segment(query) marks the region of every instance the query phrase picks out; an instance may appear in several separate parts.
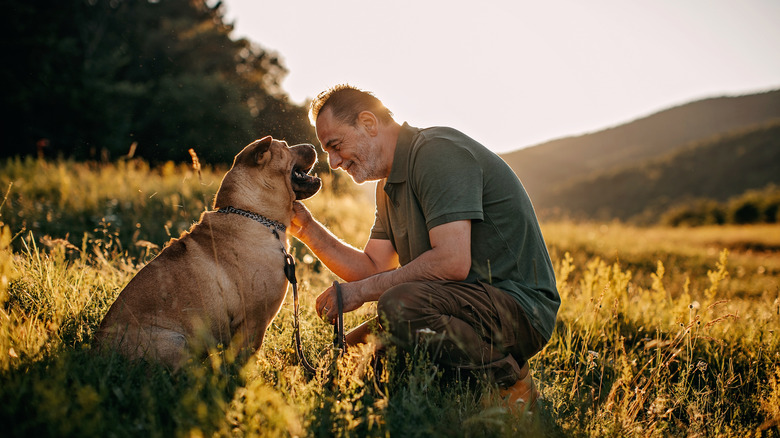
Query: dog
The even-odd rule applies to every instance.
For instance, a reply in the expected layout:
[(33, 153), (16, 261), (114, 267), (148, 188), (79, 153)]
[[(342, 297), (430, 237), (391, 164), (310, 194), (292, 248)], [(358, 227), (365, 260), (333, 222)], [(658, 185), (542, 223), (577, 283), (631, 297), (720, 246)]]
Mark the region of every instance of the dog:
[(288, 243), (284, 231), (292, 219), (294, 201), (312, 197), (321, 187), (321, 179), (309, 174), (316, 161), (316, 152), (312, 145), (305, 144), (288, 147), (286, 143), (267, 136), (248, 145), (236, 155), (232, 166), (222, 179), (214, 201), (214, 211), (203, 212), (199, 221), (179, 238), (171, 240), (159, 254), (136, 274), (120, 293), (100, 324), (95, 337), (99, 350), (110, 348), (131, 359), (146, 358), (178, 370), (194, 353), (218, 345), (236, 347), (241, 351), (260, 349), (267, 327), (280, 310), (287, 291), (285, 271)]

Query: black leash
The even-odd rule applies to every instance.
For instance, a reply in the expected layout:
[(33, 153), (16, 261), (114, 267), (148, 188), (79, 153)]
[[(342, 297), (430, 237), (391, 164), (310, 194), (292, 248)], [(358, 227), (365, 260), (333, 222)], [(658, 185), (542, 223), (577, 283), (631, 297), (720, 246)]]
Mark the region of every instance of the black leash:
[(334, 347), (340, 350), (340, 355), (344, 354), (346, 344), (345, 337), (343, 319), (343, 299), (341, 287), (338, 281), (334, 281), (333, 286), (336, 292), (337, 300), (337, 307), (338, 313), (336, 321), (334, 325)]
[[(295, 265), (294, 258), (284, 250), (285, 260), (285, 274), (293, 289), (294, 309), (294, 338), (296, 346), (296, 351), (300, 361), (304, 368), (310, 373), (315, 374), (316, 370), (308, 361), (303, 352), (302, 343), (300, 334), (299, 313), (299, 303), (297, 287), (297, 281), (295, 273)], [(334, 328), (334, 338), (333, 345), (339, 352), (339, 356), (343, 355), (345, 351), (345, 336), (343, 322), (343, 299), (340, 284), (335, 280), (333, 284), (337, 297), (338, 314)]]
[(304, 368), (310, 373), (315, 374), (316, 370), (308, 361), (303, 352), (300, 333), (299, 314), (299, 304), (297, 282), (295, 271), (295, 265), (294, 258), (283, 248), (285, 263), (284, 272), (293, 289), (294, 305), (294, 321), (293, 325), (294, 331), (294, 338), (296, 346), (296, 351), (300, 361)]

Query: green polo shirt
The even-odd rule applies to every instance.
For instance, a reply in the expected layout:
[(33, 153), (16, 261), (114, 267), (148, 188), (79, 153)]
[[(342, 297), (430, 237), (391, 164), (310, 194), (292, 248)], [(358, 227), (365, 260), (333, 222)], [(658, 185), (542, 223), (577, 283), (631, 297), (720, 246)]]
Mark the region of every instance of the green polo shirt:
[(479, 281), (490, 284), (507, 292), (519, 302), (537, 331), (547, 339), (551, 338), (560, 301), (552, 265), (531, 201), (517, 176), (499, 156), (457, 130), (444, 127), (420, 129), (404, 124), (400, 131), (390, 175), (377, 184), (375, 221), (370, 238), (391, 240), (403, 266), (431, 248), (428, 231), (436, 226), (459, 220), (471, 220), (471, 267), (466, 282), (475, 283)]

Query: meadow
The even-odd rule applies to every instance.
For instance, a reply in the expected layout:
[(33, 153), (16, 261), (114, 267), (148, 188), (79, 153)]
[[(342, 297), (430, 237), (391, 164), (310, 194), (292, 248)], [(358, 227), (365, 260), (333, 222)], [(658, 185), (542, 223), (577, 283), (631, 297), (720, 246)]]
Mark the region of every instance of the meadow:
[[(320, 369), (309, 377), (299, 365), (292, 341), (292, 294), (267, 332), (262, 350), (247, 359), (229, 350), (214, 350), (175, 373), (152, 363), (128, 361), (114, 354), (93, 352), (90, 337), (124, 284), (171, 239), (187, 229), (210, 204), (225, 168), (196, 170), (171, 163), (153, 168), (138, 160), (102, 164), (18, 159), (0, 163), (0, 425), (3, 436), (323, 436), (356, 437), (458, 436), (467, 437), (559, 436), (568, 437), (679, 436), (780, 437), (780, 229), (779, 225), (637, 228), (618, 223), (543, 222), (543, 232), (552, 257), (563, 302), (553, 339), (530, 363), (543, 397), (533, 415), (516, 415), (502, 408), (496, 390), (478, 379), (455, 379), (428, 360), (427, 351), (436, 345), (424, 345), (411, 355), (390, 351), (377, 369), (371, 348), (354, 348), (339, 358), (331, 347), (331, 327), (315, 317), (312, 300), (336, 278), (292, 238), (292, 253), (298, 258), (304, 352)], [(347, 189), (326, 189), (306, 202), (315, 215), (345, 241), (359, 247), (365, 243), (373, 217), (371, 198), (364, 189)], [(375, 308), (367, 305), (345, 318), (349, 328), (370, 317)], [(324, 175), (326, 188), (335, 177)]]

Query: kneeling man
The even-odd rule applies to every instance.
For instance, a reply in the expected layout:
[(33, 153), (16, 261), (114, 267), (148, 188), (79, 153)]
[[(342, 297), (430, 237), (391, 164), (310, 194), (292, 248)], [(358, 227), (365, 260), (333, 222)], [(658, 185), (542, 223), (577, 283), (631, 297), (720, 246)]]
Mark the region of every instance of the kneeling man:
[[(499, 156), (457, 130), (441, 127), (421, 129), (395, 122), (390, 111), (372, 94), (343, 84), (321, 93), (311, 104), (310, 117), (332, 168), (345, 170), (356, 183), (378, 180), (376, 195), (376, 218), (364, 251), (347, 246), (316, 221), (299, 201), (290, 232), (310, 248), (332, 272), (348, 282), (342, 285), (344, 311), (355, 310), (368, 301), (378, 301), (379, 324), (401, 348), (412, 349), (421, 332), (436, 332), (443, 340), (436, 360), (445, 366), (489, 376), (500, 388), (507, 401), (530, 408), (538, 394), (529, 372), (528, 361), (550, 340), (560, 303), (551, 262), (531, 201), (517, 176)], [(330, 322), (338, 315), (335, 291), (331, 286), (316, 299), (317, 313)], [(367, 330), (362, 325), (348, 335), (348, 342), (359, 342)]]

